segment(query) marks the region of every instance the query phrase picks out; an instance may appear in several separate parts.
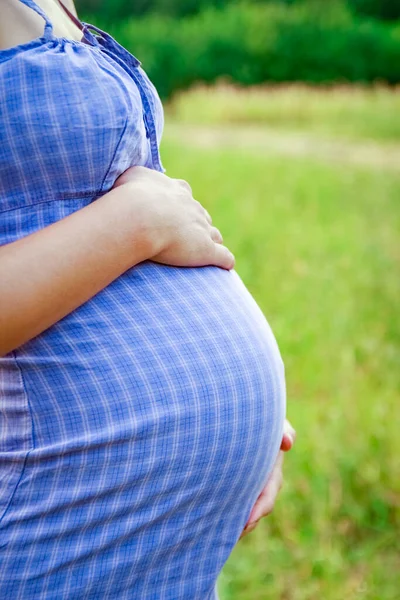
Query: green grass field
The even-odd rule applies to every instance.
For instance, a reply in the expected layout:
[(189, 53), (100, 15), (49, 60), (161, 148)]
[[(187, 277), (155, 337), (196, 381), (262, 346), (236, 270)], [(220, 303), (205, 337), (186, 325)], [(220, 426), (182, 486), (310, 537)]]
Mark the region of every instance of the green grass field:
[[(224, 117), (217, 118), (213, 94), (200, 92), (179, 98), (179, 111), (176, 104), (167, 111), (166, 120), (197, 123), (212, 130), (217, 121), (225, 123), (237, 142), (202, 145), (168, 126), (163, 144), (163, 159), (168, 175), (189, 180), (197, 198), (206, 206), (238, 261), (235, 267), (265, 313), (277, 337), (287, 369), (288, 415), (298, 431), (298, 440), (285, 465), (286, 482), (273, 515), (263, 521), (256, 531), (240, 542), (225, 567), (219, 586), (221, 600), (397, 600), (400, 596), (400, 436), (399, 432), (400, 370), (400, 164), (386, 169), (382, 161), (356, 165), (346, 160), (332, 160), (319, 150), (318, 139), (305, 155), (242, 146), (234, 123), (245, 122), (247, 100), (250, 114), (255, 99), (241, 92), (240, 102), (231, 91), (225, 99)], [(300, 125), (295, 115), (289, 123), (268, 117), (287, 102), (288, 90), (274, 91), (270, 98), (264, 89), (258, 112), (259, 130), (266, 126), (283, 132), (289, 129), (329, 137), (336, 147), (347, 147), (349, 135), (360, 144), (374, 139), (384, 154), (386, 141), (390, 138), (392, 152), (400, 149), (399, 95), (385, 92), (385, 114), (381, 114), (383, 98), (343, 90), (330, 95), (303, 91), (295, 106), (304, 115)], [(332, 108), (335, 101), (342, 105), (342, 120)], [(230, 118), (240, 105), (241, 119)], [(367, 106), (360, 117), (356, 107)]]
[(298, 84), (243, 88), (225, 84), (221, 84), (215, 88), (207, 88), (203, 84), (188, 92), (176, 95), (169, 105), (169, 117), (187, 123), (193, 122), (210, 125), (247, 123), (264, 124), (281, 129), (298, 129), (302, 131), (340, 135), (351, 139), (366, 138), (398, 142), (400, 138), (400, 87), (392, 88), (383, 87), (367, 88), (360, 87), (312, 88)]

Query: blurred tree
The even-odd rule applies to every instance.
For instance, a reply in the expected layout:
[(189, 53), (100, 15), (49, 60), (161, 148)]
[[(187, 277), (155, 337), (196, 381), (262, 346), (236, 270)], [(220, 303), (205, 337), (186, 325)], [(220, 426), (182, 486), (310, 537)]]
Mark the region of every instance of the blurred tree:
[(349, 4), (359, 13), (385, 20), (395, 20), (400, 19), (400, 0), (348, 0)]
[[(121, 18), (136, 15), (140, 15), (152, 12), (169, 15), (173, 17), (181, 17), (191, 15), (199, 12), (203, 9), (210, 6), (221, 8), (229, 4), (242, 4), (245, 0), (75, 0), (78, 10), (84, 13), (95, 14), (101, 14), (103, 18)], [(277, 3), (291, 4), (308, 1), (306, 0), (247, 0), (247, 3), (252, 3), (267, 4), (272, 2)]]
[(76, 4), (79, 10), (92, 14), (97, 14), (101, 13), (103, 17), (121, 18), (134, 15), (141, 15), (150, 12), (156, 12), (173, 16), (184, 16), (196, 13), (207, 5), (222, 6), (234, 0), (76, 0)]
[[(221, 8), (229, 4), (239, 4), (246, 3), (246, 0), (76, 0), (77, 7), (81, 12), (91, 14), (101, 14), (102, 18), (107, 20), (126, 17), (134, 15), (141, 15), (152, 12), (178, 17), (186, 16), (201, 12), (204, 8), (212, 6), (217, 8)], [(346, 0), (347, 4), (358, 14), (365, 15), (384, 20), (395, 20), (400, 19), (400, 0)], [(271, 3), (280, 4), (319, 4), (321, 9), (328, 2), (335, 3), (339, 0), (247, 0), (247, 4), (267, 4)]]

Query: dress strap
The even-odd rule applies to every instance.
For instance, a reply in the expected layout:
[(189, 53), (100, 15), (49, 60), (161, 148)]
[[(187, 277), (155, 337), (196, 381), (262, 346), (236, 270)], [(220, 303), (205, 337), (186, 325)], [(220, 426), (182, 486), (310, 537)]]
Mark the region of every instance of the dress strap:
[(46, 14), (42, 9), (42, 8), (38, 6), (34, 0), (19, 0), (24, 4), (40, 15), (44, 19), (45, 23), (44, 36), (46, 38), (51, 38), (53, 34), (53, 26), (50, 20)]
[(62, 0), (58, 0), (58, 2), (61, 7), (68, 16), (73, 23), (83, 32), (83, 36), (81, 41), (85, 43), (92, 44), (95, 46), (99, 46), (99, 43), (95, 35), (91, 33), (90, 29), (96, 29), (95, 27), (86, 23), (80, 21), (64, 4)]

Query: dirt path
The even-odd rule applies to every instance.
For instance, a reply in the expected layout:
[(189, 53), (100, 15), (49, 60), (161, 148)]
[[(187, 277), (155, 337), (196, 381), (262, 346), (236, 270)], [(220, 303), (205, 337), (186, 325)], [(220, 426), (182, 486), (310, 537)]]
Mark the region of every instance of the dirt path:
[(203, 148), (229, 148), (258, 153), (263, 152), (298, 157), (308, 156), (316, 159), (344, 164), (356, 165), (400, 172), (400, 144), (381, 144), (369, 141), (358, 142), (319, 136), (307, 133), (270, 129), (264, 126), (199, 126), (171, 123), (166, 126), (166, 138)]

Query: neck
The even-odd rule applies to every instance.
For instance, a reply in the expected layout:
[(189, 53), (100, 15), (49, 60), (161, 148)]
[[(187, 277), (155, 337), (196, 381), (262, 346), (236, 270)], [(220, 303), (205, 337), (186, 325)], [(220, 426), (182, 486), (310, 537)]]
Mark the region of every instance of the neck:
[[(0, 33), (0, 49), (7, 49), (18, 45), (27, 43), (32, 40), (43, 35), (44, 27), (44, 21), (42, 17), (29, 7), (24, 4), (19, 0), (0, 0), (1, 4)], [(78, 22), (74, 22), (75, 17), (71, 12), (71, 17), (57, 0), (35, 0), (38, 7), (40, 7), (52, 22), (55, 36), (60, 37), (77, 40), (81, 40), (82, 34)]]

